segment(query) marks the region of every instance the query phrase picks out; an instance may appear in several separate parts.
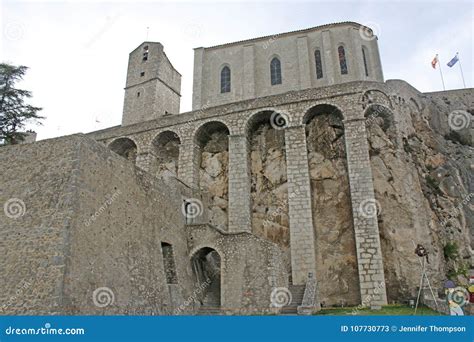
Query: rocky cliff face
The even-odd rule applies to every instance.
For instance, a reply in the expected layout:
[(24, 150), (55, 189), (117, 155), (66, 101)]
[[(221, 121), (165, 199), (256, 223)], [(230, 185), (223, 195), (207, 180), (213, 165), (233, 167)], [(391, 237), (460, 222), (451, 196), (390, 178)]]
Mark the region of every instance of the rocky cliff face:
[(421, 244), (429, 250), (429, 263), (427, 267), (432, 285), (440, 291), (444, 280), (450, 278), (460, 284), (467, 282), (467, 272), (470, 267), (470, 237), (473, 227), (472, 202), (473, 184), (472, 180), (473, 148), (460, 139), (455, 142), (449, 139), (449, 135), (442, 136), (436, 128), (431, 125), (427, 118), (442, 117), (449, 112), (446, 108), (429, 101), (422, 111), (409, 104), (399, 109), (398, 126), (391, 114), (378, 107), (369, 113), (366, 122), (374, 184), (375, 195), (379, 205), (379, 213), (378, 217), (384, 263), (387, 292), (389, 302), (412, 298), (415, 294), (421, 274), (420, 259), (414, 254), (415, 244)]
[(285, 250), (289, 247), (290, 240), (288, 216), (288, 198), (284, 131), (275, 129), (268, 123), (263, 123), (254, 130), (251, 140), (251, 185), (252, 207), (252, 227), (254, 234), (267, 239), (277, 244)]
[[(449, 278), (460, 284), (466, 284), (469, 269), (474, 266), (473, 254), (474, 240), (474, 213), (473, 209), (474, 187), (474, 180), (473, 175), (474, 165), (473, 132), (472, 128), (474, 108), (474, 102), (471, 95), (470, 101), (465, 97), (451, 97), (430, 98), (425, 107), (421, 111), (411, 110), (411, 116), (414, 132), (404, 140), (404, 149), (410, 161), (414, 164), (419, 178), (428, 216), (430, 232), (433, 238), (431, 247), (439, 261), (440, 267), (433, 266), (433, 271), (439, 274), (440, 280)], [(451, 122), (453, 109), (463, 109), (464, 127), (460, 129), (455, 122)]]
[[(392, 111), (380, 106), (374, 106), (366, 114), (366, 125), (375, 194), (378, 205), (378, 216), (387, 292), (389, 302), (406, 300), (415, 297), (420, 278), (420, 259), (414, 254), (415, 244), (423, 244), (429, 252), (428, 273), (433, 286), (440, 291), (444, 280), (450, 278), (461, 284), (466, 282), (474, 245), (473, 180), (474, 157), (472, 143), (472, 129), (454, 131), (447, 126), (449, 112), (455, 108), (468, 109), (474, 107), (472, 103), (460, 100), (425, 97), (423, 104), (400, 101)], [(340, 117), (333, 113), (318, 113), (306, 125), (308, 162), (311, 184), (312, 203), (320, 297), (325, 305), (360, 304), (360, 298), (355, 241), (344, 138), (344, 125)], [(274, 129), (269, 123), (263, 122), (254, 128), (250, 137), (251, 187), (252, 205), (252, 229), (254, 234), (277, 244), (289, 255), (290, 238), (288, 216), (288, 197), (284, 130)], [(200, 186), (209, 191), (211, 199), (210, 209), (211, 223), (224, 229), (227, 227), (228, 187), (228, 143), (226, 133), (214, 133), (202, 148), (200, 175)], [(290, 262), (287, 266), (290, 275)]]
[(227, 133), (221, 132), (215, 132), (210, 135), (208, 140), (202, 147), (200, 170), (200, 187), (207, 190), (210, 196), (210, 204), (209, 209), (210, 223), (224, 230), (227, 230), (228, 222), (227, 210), (228, 206), (228, 137)]
[(154, 166), (154, 170), (155, 174), (158, 178), (166, 178), (172, 176), (177, 178), (178, 170), (179, 146), (179, 140), (175, 139), (171, 139), (164, 142), (156, 147), (156, 161)]
[(318, 273), (320, 297), (324, 305), (356, 304), (360, 302), (357, 262), (348, 177), (343, 126), (341, 118), (335, 114), (318, 114), (306, 126), (309, 171), (311, 183), (313, 218), (316, 240), (317, 272)]

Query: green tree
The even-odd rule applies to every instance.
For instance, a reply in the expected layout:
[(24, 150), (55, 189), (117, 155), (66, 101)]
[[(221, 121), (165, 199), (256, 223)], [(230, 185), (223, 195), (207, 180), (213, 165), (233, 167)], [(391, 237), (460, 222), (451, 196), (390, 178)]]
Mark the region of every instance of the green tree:
[(15, 83), (22, 80), (28, 68), (25, 66), (15, 66), (4, 63), (0, 63), (0, 145), (5, 144), (15, 144), (20, 142), (24, 139), (25, 133), (19, 131), (24, 127), (26, 123), (32, 120), (39, 122), (44, 117), (37, 115), (42, 108), (32, 106), (25, 103), (25, 99), (30, 98), (32, 95), (30, 91), (15, 88)]

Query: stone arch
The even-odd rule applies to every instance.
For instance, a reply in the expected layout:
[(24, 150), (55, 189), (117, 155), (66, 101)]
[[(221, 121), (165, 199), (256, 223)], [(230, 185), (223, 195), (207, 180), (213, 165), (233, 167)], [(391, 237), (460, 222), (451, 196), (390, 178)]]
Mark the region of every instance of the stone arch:
[(377, 89), (371, 89), (366, 91), (361, 95), (360, 102), (363, 110), (364, 110), (369, 106), (373, 104), (377, 104), (386, 106), (388, 108), (392, 109), (393, 105), (392, 101), (388, 95), (382, 91)]
[(293, 117), (289, 115), (286, 111), (279, 109), (270, 108), (265, 108), (254, 111), (249, 115), (247, 120), (245, 124), (245, 134), (248, 136), (251, 130), (257, 125), (261, 123), (266, 120), (271, 124), (271, 126), (277, 129), (283, 129), (293, 125)]
[(213, 119), (202, 123), (195, 129), (193, 133), (193, 137), (194, 143), (198, 145), (200, 144), (199, 139), (201, 139), (204, 137), (208, 136), (208, 132), (210, 132), (214, 131), (216, 127), (220, 127), (228, 131), (230, 135), (231, 134), (234, 134), (231, 129), (233, 127), (230, 127), (228, 123), (220, 119)]
[(345, 143), (345, 133), (342, 112), (335, 106), (328, 104), (318, 104), (309, 109), (302, 120), (305, 126), (311, 194), (311, 207), (313, 215), (313, 225), (315, 240), (316, 270), (318, 270), (320, 297), (325, 305), (355, 305), (360, 303), (359, 278), (355, 237)]
[(195, 284), (194, 288), (200, 290), (196, 292), (197, 300), (201, 305), (201, 309), (206, 310), (212, 310), (219, 309), (222, 303), (221, 295), (222, 273), (222, 259), (220, 254), (216, 249), (209, 247), (201, 247), (193, 252), (190, 259)]
[(114, 140), (108, 144), (108, 147), (114, 152), (130, 161), (135, 164), (137, 157), (138, 149), (137, 145), (134, 140), (128, 137), (121, 137)]
[(302, 119), (302, 124), (305, 125), (310, 121), (317, 115), (324, 114), (334, 114), (339, 117), (342, 121), (344, 118), (344, 116), (341, 109), (337, 105), (330, 103), (319, 103), (321, 104), (311, 105), (306, 111)]
[(210, 223), (224, 230), (227, 230), (228, 224), (228, 189), (229, 167), (229, 137), (230, 133), (227, 125), (219, 121), (209, 121), (202, 125), (198, 128), (194, 137), (196, 146), (198, 147), (198, 162), (199, 168), (198, 183), (200, 188), (207, 190), (210, 196), (209, 209)]
[(155, 136), (151, 143), (150, 153), (152, 158), (150, 172), (160, 178), (177, 177), (178, 173), (179, 152), (181, 143), (181, 140), (179, 136), (176, 132), (170, 130), (166, 130)]
[(288, 209), (287, 171), (285, 141), (285, 125), (278, 125), (278, 113), (272, 110), (264, 110), (252, 115), (247, 122), (247, 136), (249, 140), (249, 151), (251, 186), (251, 212), (252, 232), (256, 235), (273, 242), (288, 251), (290, 240)]

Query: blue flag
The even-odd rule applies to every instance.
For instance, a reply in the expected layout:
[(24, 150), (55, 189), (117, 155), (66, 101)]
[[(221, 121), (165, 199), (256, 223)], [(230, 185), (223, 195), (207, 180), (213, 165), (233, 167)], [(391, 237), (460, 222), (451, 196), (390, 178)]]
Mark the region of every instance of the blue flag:
[(458, 55), (456, 53), (455, 57), (452, 58), (447, 64), (447, 66), (452, 67), (459, 61)]

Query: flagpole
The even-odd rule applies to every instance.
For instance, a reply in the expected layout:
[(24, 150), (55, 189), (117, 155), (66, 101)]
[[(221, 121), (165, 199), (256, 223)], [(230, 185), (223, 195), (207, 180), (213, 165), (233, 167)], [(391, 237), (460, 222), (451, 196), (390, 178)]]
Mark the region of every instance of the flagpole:
[(462, 68), (461, 63), (459, 56), (459, 53), (456, 53), (456, 55), (458, 58), (459, 66), (461, 74), (464, 87), (465, 89), (466, 87), (465, 81)]
[(447, 90), (445, 88), (445, 86), (444, 80), (441, 68), (441, 62), (439, 60), (438, 54), (437, 56), (438, 57), (439, 69), (441, 78), (443, 87), (443, 90)]

